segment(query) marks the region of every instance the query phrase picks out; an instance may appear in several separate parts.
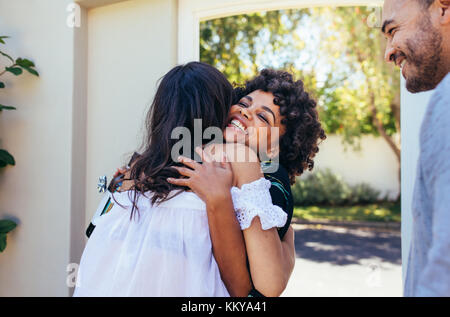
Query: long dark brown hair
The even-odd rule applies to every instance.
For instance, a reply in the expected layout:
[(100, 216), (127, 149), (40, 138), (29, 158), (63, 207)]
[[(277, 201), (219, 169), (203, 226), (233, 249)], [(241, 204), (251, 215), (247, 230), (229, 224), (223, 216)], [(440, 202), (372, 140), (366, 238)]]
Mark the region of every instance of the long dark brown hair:
[[(134, 182), (128, 193), (134, 192), (134, 196), (131, 200), (133, 204), (130, 217), (132, 217), (137, 205), (139, 195), (148, 191), (152, 191), (151, 204), (163, 202), (168, 199), (168, 194), (175, 189), (182, 191), (186, 189), (168, 183), (166, 179), (170, 177), (180, 177), (177, 171), (171, 167), (181, 165), (172, 159), (171, 154), (172, 148), (179, 140), (171, 138), (172, 132), (176, 127), (183, 127), (188, 129), (192, 137), (190, 153), (195, 153), (193, 148), (201, 144), (195, 144), (193, 139), (194, 133), (194, 119), (202, 119), (202, 136), (205, 129), (209, 127), (217, 127), (222, 130), (225, 128), (228, 114), (232, 103), (233, 87), (221, 72), (208, 64), (197, 62), (191, 62), (185, 65), (177, 66), (168, 72), (162, 79), (147, 115), (145, 123), (147, 132), (141, 152), (131, 165), (129, 180)], [(202, 144), (209, 142), (202, 137)]]

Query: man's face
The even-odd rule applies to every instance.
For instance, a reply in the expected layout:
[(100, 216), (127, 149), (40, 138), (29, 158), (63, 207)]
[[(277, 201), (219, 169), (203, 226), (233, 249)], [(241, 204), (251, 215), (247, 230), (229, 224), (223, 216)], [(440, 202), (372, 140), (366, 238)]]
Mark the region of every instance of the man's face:
[(406, 86), (409, 91), (413, 93), (434, 89), (446, 74), (445, 69), (442, 65), (442, 36), (433, 24), (429, 11), (425, 8), (417, 0), (386, 0), (384, 5), (383, 16), (383, 23), (382, 32), (386, 35), (387, 43), (385, 58), (387, 62), (393, 62), (398, 66), (402, 68), (402, 73), (406, 81)]

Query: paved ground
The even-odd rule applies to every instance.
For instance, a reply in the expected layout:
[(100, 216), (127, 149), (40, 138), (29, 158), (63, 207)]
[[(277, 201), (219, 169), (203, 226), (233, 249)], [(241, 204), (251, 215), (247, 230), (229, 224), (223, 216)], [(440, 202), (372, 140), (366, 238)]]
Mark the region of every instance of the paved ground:
[(401, 265), (401, 236), (398, 230), (359, 228), (350, 228), (326, 226), (294, 225), (295, 232), (296, 257), (296, 264), (288, 286), (282, 296), (402, 296)]

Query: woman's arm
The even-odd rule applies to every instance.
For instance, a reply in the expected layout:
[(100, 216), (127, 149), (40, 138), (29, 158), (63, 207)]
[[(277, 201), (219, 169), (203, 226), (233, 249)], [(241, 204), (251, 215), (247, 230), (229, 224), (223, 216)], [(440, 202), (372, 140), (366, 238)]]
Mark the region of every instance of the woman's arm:
[(250, 265), (250, 270), (254, 287), (262, 294), (269, 297), (279, 297), (286, 287), (295, 263), (295, 253), (293, 239), (293, 231), (291, 226), (281, 242), (276, 229), (262, 230), (259, 217), (255, 217), (250, 227), (244, 231), (244, 237)]
[(231, 296), (236, 297), (247, 297), (252, 287), (249, 270), (248, 272), (246, 261), (247, 256), (245, 248), (244, 238), (238, 222), (235, 215), (232, 200), (229, 195), (225, 195), (220, 199), (215, 202), (207, 204), (208, 221), (213, 249), (213, 253), (219, 268), (223, 282)]
[[(268, 230), (262, 230), (259, 217), (256, 217), (249, 228), (244, 231), (245, 243), (249, 260), (252, 279), (255, 288), (265, 296), (279, 296), (285, 288), (293, 268), (295, 261), (295, 256), (292, 227), (281, 242), (275, 228)], [(234, 158), (232, 165), (234, 178), (233, 185), (240, 187), (244, 184), (257, 180), (263, 176), (256, 154), (243, 145), (239, 145), (233, 144), (225, 147), (215, 146), (211, 154), (216, 160), (220, 160), (219, 154), (225, 151), (228, 157)], [(207, 205), (213, 205), (220, 206), (220, 204), (213, 201), (224, 202), (218, 198), (207, 198), (211, 195), (210, 190), (222, 181), (216, 176), (202, 186), (198, 186), (194, 191), (201, 196)], [(231, 271), (231, 267), (225, 267), (226, 257), (233, 263), (232, 256), (225, 251), (235, 245), (225, 245), (219, 252), (224, 251), (221, 262), (218, 261), (219, 267), (223, 264), (223, 271)], [(230, 206), (222, 205), (218, 213), (224, 213), (229, 216), (234, 213), (234, 206), (232, 211), (227, 209), (232, 206), (232, 202)], [(180, 169), (180, 173), (188, 177), (192, 177), (192, 172)], [(217, 221), (217, 225), (221, 231), (226, 230), (223, 222)], [(219, 217), (214, 209), (208, 215), (212, 217)], [(180, 180), (184, 183), (175, 183), (186, 186), (189, 186), (185, 180)], [(196, 170), (196, 166), (191, 165), (190, 167)], [(245, 158), (245, 160), (240, 160), (235, 158)], [(207, 178), (206, 173), (201, 178)], [(240, 281), (236, 281), (237, 285)], [(217, 165), (212, 168), (217, 168)]]
[[(265, 296), (274, 297), (281, 295), (286, 287), (295, 263), (295, 254), (293, 230), (291, 226), (282, 241), (280, 239), (276, 228), (272, 228), (268, 230), (263, 230), (260, 221), (259, 217), (255, 217), (252, 222), (249, 228), (243, 231), (246, 248), (250, 266), (251, 275), (254, 287)], [(236, 174), (236, 182), (238, 187), (257, 180), (263, 176), (260, 165), (251, 162), (247, 163), (236, 162), (232, 164), (234, 176)]]
[(251, 280), (246, 261), (247, 257), (243, 235), (235, 215), (230, 190), (233, 183), (233, 176), (231, 165), (227, 163), (223, 164), (213, 163), (210, 156), (199, 151), (199, 155), (203, 157), (203, 165), (187, 158), (181, 158), (181, 162), (190, 168), (176, 168), (180, 174), (190, 178), (178, 179), (168, 179), (168, 182), (177, 185), (190, 187), (206, 204), (211, 239), (212, 243), (213, 253), (221, 274), (221, 277), (231, 296), (236, 297), (246, 297), (252, 288)]

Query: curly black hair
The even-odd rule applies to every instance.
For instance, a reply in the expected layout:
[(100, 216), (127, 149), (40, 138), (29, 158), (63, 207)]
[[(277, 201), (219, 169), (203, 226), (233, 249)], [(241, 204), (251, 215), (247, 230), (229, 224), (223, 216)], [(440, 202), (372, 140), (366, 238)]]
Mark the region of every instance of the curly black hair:
[(312, 170), (314, 166), (314, 158), (319, 149), (318, 144), (327, 137), (326, 136), (319, 119), (316, 103), (304, 89), (304, 83), (300, 80), (294, 81), (292, 74), (285, 71), (270, 69), (263, 69), (258, 76), (246, 82), (245, 86), (236, 86), (234, 89), (234, 103), (236, 103), (243, 97), (254, 91), (260, 90), (274, 94), (274, 104), (280, 106), (280, 113), (283, 118), (281, 122), (286, 128), (286, 132), (280, 139), (280, 147), (279, 162), (287, 170), (291, 184), (295, 183), (296, 176), (300, 175), (306, 170)]

